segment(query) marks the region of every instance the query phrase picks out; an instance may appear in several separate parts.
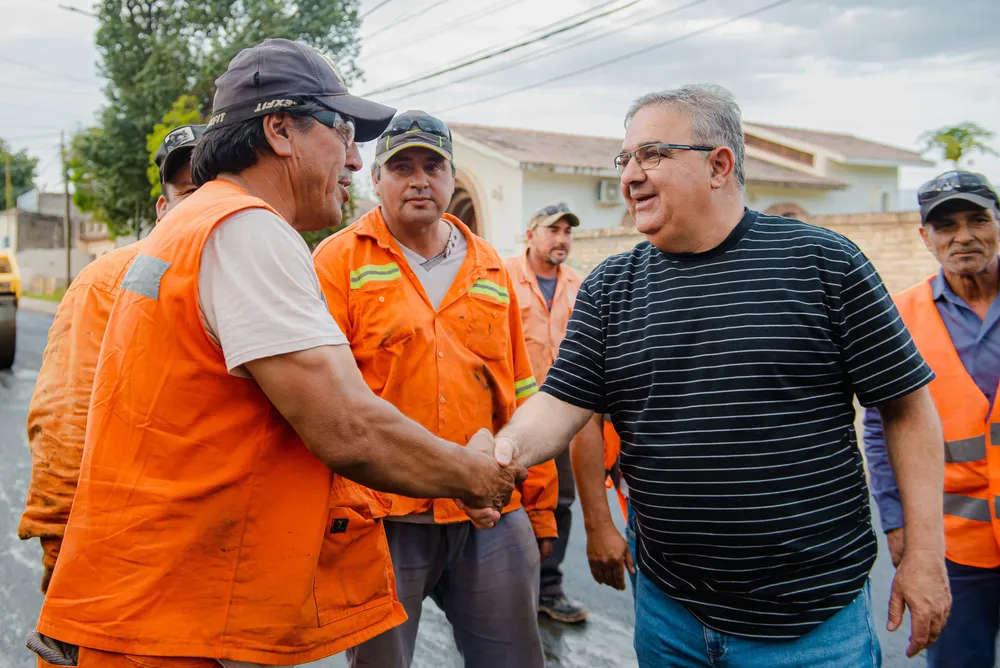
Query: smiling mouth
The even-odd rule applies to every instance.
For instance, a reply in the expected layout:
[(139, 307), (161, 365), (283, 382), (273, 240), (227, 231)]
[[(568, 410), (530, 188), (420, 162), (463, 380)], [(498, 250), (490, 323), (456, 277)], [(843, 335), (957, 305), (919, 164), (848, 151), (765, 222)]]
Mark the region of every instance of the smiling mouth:
[(652, 194), (643, 194), (639, 195), (632, 195), (633, 200), (637, 206), (649, 201), (653, 199), (656, 196)]

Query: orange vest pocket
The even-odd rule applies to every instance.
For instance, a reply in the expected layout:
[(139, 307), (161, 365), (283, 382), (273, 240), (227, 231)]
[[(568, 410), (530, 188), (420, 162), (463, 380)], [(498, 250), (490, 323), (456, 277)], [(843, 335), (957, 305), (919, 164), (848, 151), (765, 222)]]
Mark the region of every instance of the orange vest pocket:
[(351, 297), (353, 302), (352, 327), (357, 335), (351, 346), (363, 350), (386, 350), (413, 337), (415, 331), (400, 279), (387, 282), (373, 282), (351, 291)]
[(470, 351), (485, 359), (502, 359), (509, 350), (508, 304), (501, 303), (492, 297), (469, 294), (467, 298), (468, 308), (467, 318), (468, 322), (466, 344)]

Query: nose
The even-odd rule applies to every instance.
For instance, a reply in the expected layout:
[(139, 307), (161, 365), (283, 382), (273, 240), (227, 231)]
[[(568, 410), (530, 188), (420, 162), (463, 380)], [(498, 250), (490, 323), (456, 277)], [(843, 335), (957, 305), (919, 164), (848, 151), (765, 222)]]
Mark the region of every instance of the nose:
[(626, 165), (620, 176), (621, 184), (623, 195), (628, 196), (629, 186), (634, 183), (641, 183), (646, 180), (646, 173), (639, 167), (638, 162), (633, 155)]
[(363, 161), (357, 143), (352, 141), (347, 149), (345, 167), (353, 172), (357, 172), (361, 170), (363, 165)]

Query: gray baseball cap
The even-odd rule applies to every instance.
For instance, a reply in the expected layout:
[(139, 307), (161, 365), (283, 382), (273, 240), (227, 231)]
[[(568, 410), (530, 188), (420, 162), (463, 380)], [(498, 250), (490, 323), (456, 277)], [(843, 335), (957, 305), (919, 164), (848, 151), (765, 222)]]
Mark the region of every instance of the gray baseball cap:
[(237, 54), (224, 74), (217, 79), (212, 115), (207, 130), (286, 110), (291, 111), (296, 106), (311, 100), (354, 120), (357, 142), (374, 140), (385, 129), (395, 112), (393, 108), (349, 94), (342, 74), (333, 61), (314, 48), (303, 43), (280, 38), (270, 38)]
[(964, 200), (982, 208), (991, 209), (1000, 214), (1000, 198), (985, 175), (961, 170), (954, 170), (944, 173), (921, 185), (917, 192), (922, 222), (927, 222), (934, 209), (946, 202), (957, 200)]

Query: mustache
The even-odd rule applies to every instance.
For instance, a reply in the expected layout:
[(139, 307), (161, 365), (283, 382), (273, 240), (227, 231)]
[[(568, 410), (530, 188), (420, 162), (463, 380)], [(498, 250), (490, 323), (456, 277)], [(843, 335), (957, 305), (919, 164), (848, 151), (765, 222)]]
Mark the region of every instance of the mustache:
[(340, 171), (338, 178), (338, 183), (344, 186), (345, 188), (350, 186), (353, 181), (353, 172), (345, 168)]

